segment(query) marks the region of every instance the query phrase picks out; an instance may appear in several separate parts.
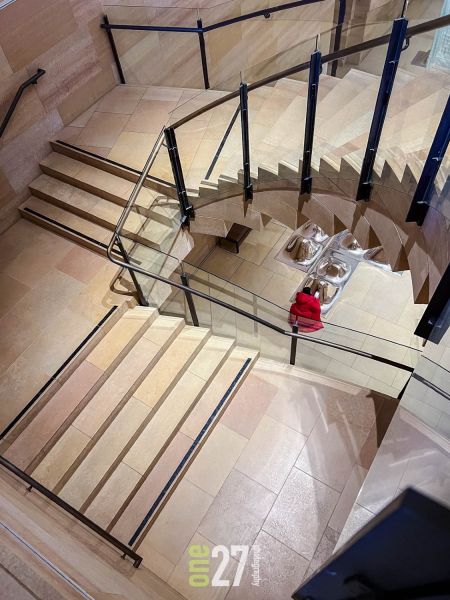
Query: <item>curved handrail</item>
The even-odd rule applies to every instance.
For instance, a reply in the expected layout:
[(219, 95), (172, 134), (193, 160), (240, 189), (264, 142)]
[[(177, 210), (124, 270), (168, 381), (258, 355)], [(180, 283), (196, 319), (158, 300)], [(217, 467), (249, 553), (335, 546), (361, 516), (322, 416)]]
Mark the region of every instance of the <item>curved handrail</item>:
[(47, 72), (44, 69), (38, 68), (35, 74), (28, 79), (20, 85), (3, 120), (0, 126), (0, 138), (1, 138), (9, 122), (20, 99), (24, 91), (28, 86), (32, 85), (36, 85), (39, 78)]
[[(386, 34), (335, 52), (327, 54), (322, 56), (322, 65), (353, 54), (362, 52), (388, 43), (390, 38), (390, 34)], [(276, 73), (248, 85), (248, 92), (273, 83), (281, 79), (306, 70), (310, 67), (310, 62), (308, 61)], [(171, 127), (175, 129), (197, 117), (239, 96), (239, 89), (238, 89), (210, 103), (173, 123)], [(424, 33), (445, 27), (450, 25), (450, 15), (445, 15), (407, 28), (406, 39)]]
[(398, 368), (412, 373), (415, 368), (392, 360), (370, 353), (320, 339), (316, 338), (313, 339), (305, 335), (286, 330), (244, 310), (207, 294), (194, 289), (157, 274), (152, 273), (138, 266), (123, 261), (116, 258), (113, 254), (113, 248), (119, 235), (117, 229), (113, 234), (107, 249), (107, 255), (110, 261), (122, 268), (151, 278), (155, 280), (177, 288), (187, 293), (211, 302), (236, 313), (290, 338), (295, 338), (344, 351)]

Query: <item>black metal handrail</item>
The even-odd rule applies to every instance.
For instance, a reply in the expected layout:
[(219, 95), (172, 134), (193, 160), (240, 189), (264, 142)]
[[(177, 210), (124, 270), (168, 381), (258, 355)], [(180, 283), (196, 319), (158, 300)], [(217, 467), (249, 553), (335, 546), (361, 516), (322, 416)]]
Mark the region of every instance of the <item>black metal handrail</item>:
[[(390, 39), (390, 33), (384, 35), (322, 56), (321, 65), (328, 63), (377, 47), (387, 44)], [(276, 82), (279, 80), (301, 72), (310, 68), (310, 60), (291, 67), (252, 83), (248, 84), (248, 92)], [(232, 99), (239, 97), (240, 91), (238, 89), (202, 107), (173, 123), (171, 127), (175, 129), (203, 114), (227, 102)], [(406, 39), (431, 31), (445, 27), (450, 25), (450, 15), (445, 15), (407, 28), (406, 35)]]
[(30, 492), (34, 488), (40, 493), (56, 505), (72, 516), (78, 521), (90, 529), (100, 537), (121, 551), (124, 557), (128, 556), (133, 560), (133, 564), (135, 568), (139, 567), (142, 561), (142, 557), (129, 547), (106, 531), (90, 519), (70, 505), (54, 493), (49, 490), (36, 480), (5, 458), (0, 455), (0, 465), (29, 485)]
[(38, 68), (35, 74), (19, 86), (19, 87), (4, 118), (0, 126), (0, 138), (1, 138), (6, 128), (25, 89), (31, 85), (36, 85), (39, 78), (47, 72), (44, 69)]
[(261, 16), (268, 18), (271, 14), (305, 5), (321, 2), (324, 0), (298, 0), (280, 5), (274, 7), (270, 7), (221, 21), (207, 26), (187, 27), (170, 26), (148, 25), (115, 24), (105, 23), (101, 24), (101, 28), (108, 30), (132, 30), (155, 31), (168, 32), (193, 33), (202, 34), (240, 22)]

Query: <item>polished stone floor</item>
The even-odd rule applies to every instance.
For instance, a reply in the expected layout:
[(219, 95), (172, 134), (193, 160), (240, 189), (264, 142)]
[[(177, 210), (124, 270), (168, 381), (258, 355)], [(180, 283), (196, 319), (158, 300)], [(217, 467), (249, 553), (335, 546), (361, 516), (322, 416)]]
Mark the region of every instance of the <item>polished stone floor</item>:
[[(344, 527), (350, 511), (399, 401), (343, 384), (329, 387), (330, 382), (295, 368), (259, 359), (139, 548), (151, 569), (189, 600), (212, 598), (274, 600), (288, 598), (300, 583), (329, 558)], [(248, 545), (250, 554), (240, 585), (197, 589), (189, 584), (189, 548), (193, 545), (207, 546), (211, 552), (214, 546)], [(252, 560), (256, 551), (259, 556), (259, 586), (254, 586)], [(237, 559), (228, 564), (223, 578), (232, 581), (237, 568)], [(211, 560), (211, 576), (221, 561)]]

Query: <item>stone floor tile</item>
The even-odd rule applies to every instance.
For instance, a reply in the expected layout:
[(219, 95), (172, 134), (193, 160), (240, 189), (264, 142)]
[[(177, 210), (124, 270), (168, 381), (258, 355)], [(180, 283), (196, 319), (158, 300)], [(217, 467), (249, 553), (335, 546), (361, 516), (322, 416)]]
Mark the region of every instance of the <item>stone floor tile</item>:
[(238, 459), (248, 440), (223, 425), (218, 423), (195, 459), (185, 476), (189, 480), (212, 496), (216, 496)]
[(253, 543), (276, 498), (274, 494), (259, 484), (242, 474), (233, 470), (226, 480), (200, 525), (198, 531), (203, 535), (216, 544), (230, 545), (232, 544), (249, 545)]
[[(302, 581), (308, 566), (308, 561), (273, 537), (262, 531), (258, 535), (251, 550), (240, 585), (232, 588), (228, 595), (226, 600), (284, 600), (289, 598)], [(259, 564), (259, 570), (255, 570), (254, 565)], [(259, 559), (258, 563), (254, 560), (257, 556)], [(259, 571), (259, 578), (255, 574)]]
[(75, 247), (68, 252), (64, 257), (56, 266), (59, 270), (67, 274), (84, 283), (88, 283), (97, 273), (99, 269), (103, 266), (105, 259), (97, 254), (81, 247)]
[(250, 438), (261, 420), (277, 391), (275, 386), (270, 387), (265, 385), (262, 380), (254, 370), (248, 376), (225, 412), (221, 420), (222, 423), (234, 431), (247, 438)]
[(317, 422), (296, 463), (296, 467), (309, 474), (337, 490), (342, 491), (349, 477), (354, 465), (358, 462), (361, 449), (368, 436), (369, 430), (347, 425), (338, 421), (328, 423), (321, 417)]
[(337, 542), (335, 550), (338, 550), (351, 539), (352, 536), (354, 535), (370, 521), (375, 515), (363, 507), (355, 503)]
[(241, 257), (228, 251), (218, 247), (216, 247), (203, 262), (201, 265), (201, 269), (211, 273), (223, 279), (228, 281), (241, 265), (243, 261)]
[(129, 115), (95, 112), (90, 119), (78, 138), (77, 143), (84, 145), (92, 145), (112, 148), (123, 129), (129, 119)]
[(179, 485), (151, 528), (145, 538), (145, 545), (149, 545), (171, 562), (177, 564), (203, 518), (213, 502), (213, 498), (208, 494), (187, 480), (183, 480)]
[(313, 556), (325, 530), (326, 526), (339, 498), (339, 494), (333, 489), (294, 467), (263, 525), (263, 531), (271, 535), (308, 560), (312, 560)]
[(294, 430), (265, 415), (262, 419), (236, 464), (236, 469), (261, 484), (275, 493), (279, 493), (296, 460), (306, 441), (306, 437)]
[(329, 526), (328, 525), (309, 565), (308, 569), (305, 575), (305, 579), (313, 575), (313, 573), (322, 567), (330, 558), (336, 546), (340, 533)]
[(3, 273), (0, 273), (0, 287), (2, 291), (0, 298), (0, 316), (4, 315), (22, 298), (26, 295), (30, 288), (26, 285)]

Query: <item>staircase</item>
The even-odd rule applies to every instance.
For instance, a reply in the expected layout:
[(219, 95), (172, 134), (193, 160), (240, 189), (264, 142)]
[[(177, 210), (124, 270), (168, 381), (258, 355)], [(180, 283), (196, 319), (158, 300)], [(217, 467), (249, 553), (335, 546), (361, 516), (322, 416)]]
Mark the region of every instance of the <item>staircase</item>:
[[(443, 174), (449, 172), (450, 158), (446, 158), (437, 180), (433, 204), (422, 227), (405, 221), (414, 191), (450, 89), (450, 78), (443, 72), (428, 70), (418, 76), (402, 69), (398, 71), (375, 166), (373, 191), (369, 203), (354, 201), (380, 77), (353, 69), (341, 79), (321, 74), (312, 161), (313, 194), (299, 197), (308, 84), (291, 79), (281, 79), (272, 87), (262, 87), (249, 93), (249, 126), (254, 199), (244, 212), (242, 197), (242, 162), (241, 133), (238, 119), (226, 140), (208, 180), (204, 178), (238, 103), (236, 99), (220, 105), (177, 129), (176, 135), (190, 201), (195, 208), (195, 217), (190, 224), (190, 232), (225, 237), (234, 222), (260, 230), (273, 218), (294, 229), (308, 220), (315, 222), (330, 236), (348, 228), (363, 248), (382, 246), (388, 263), (394, 271), (411, 270), (415, 302), (423, 304), (429, 301), (450, 259), (449, 210), (450, 179)], [(20, 207), (23, 216), (104, 254), (109, 239), (137, 179), (136, 172), (53, 141), (53, 152), (41, 162), (42, 175), (30, 184), (31, 197)], [(189, 232), (179, 229), (179, 210), (174, 187), (147, 181), (122, 231), (126, 249), (132, 249), (136, 262), (148, 270), (169, 276), (174, 267), (147, 249), (161, 250), (183, 260), (195, 244)], [(176, 109), (174, 119), (180, 119), (224, 94), (210, 89), (197, 96)], [(151, 170), (153, 176), (170, 182), (173, 178), (166, 148), (162, 146)]]
[[(182, 479), (183, 474), (213, 430), (219, 418), (250, 371), (258, 356), (258, 351), (238, 346), (233, 339), (213, 335), (208, 328), (187, 326), (183, 319), (160, 315), (156, 309), (137, 307), (124, 313), (108, 331), (97, 334), (97, 343), (87, 356), (68, 377), (58, 390), (9, 436), (10, 445), (4, 453), (5, 457), (103, 528), (128, 543), (152, 506), (155, 517)], [(178, 466), (189, 450), (188, 457), (176, 473)]]
[[(315, 221), (330, 236), (348, 228), (363, 248), (383, 246), (388, 262), (394, 271), (410, 269), (416, 303), (428, 302), (449, 261), (450, 255), (448, 199), (450, 191), (449, 177), (450, 158), (446, 158), (437, 180), (433, 204), (439, 210), (431, 210), (422, 228), (405, 220), (415, 188), (450, 90), (450, 78), (445, 73), (431, 70), (417, 76), (399, 68), (376, 160), (372, 196), (368, 203), (354, 201), (380, 80), (378, 76), (351, 69), (342, 80), (321, 74), (316, 121), (313, 157), (313, 195), (298, 197), (302, 167), (303, 133), (306, 114), (307, 84), (289, 79), (279, 80), (274, 87), (260, 88), (249, 93), (249, 117), (251, 165), (255, 198), (245, 214), (242, 204), (242, 155), (240, 126), (233, 127), (209, 180), (199, 180), (198, 174), (207, 170), (205, 155), (189, 147), (189, 154), (194, 157), (184, 175), (196, 213), (191, 225), (191, 231), (225, 236), (233, 222), (256, 228), (263, 226), (262, 215), (268, 215), (294, 229), (307, 220)], [(220, 106), (211, 111), (209, 123), (204, 114), (176, 130), (180, 155), (187, 150), (183, 130), (188, 127), (202, 133), (201, 142), (216, 138)], [(161, 177), (169, 171), (167, 163), (154, 173)], [(183, 108), (186, 114), (192, 112), (188, 103)]]

